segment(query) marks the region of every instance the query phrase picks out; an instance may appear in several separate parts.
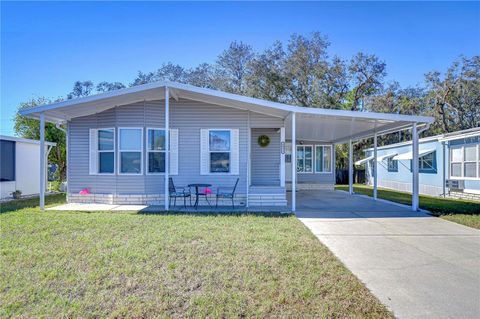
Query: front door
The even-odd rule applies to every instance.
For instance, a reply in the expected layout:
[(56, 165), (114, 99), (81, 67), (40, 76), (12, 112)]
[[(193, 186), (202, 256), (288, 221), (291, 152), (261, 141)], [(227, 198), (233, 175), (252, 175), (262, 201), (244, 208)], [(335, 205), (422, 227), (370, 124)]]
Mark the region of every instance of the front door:
[(280, 135), (279, 129), (251, 128), (251, 186), (280, 186), (280, 154), (281, 150)]

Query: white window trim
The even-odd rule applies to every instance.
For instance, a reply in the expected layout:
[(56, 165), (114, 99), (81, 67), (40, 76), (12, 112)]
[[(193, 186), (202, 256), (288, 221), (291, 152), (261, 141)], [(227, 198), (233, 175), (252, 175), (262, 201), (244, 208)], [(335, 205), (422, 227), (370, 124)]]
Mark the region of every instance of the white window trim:
[[(165, 128), (153, 127), (147, 127), (146, 129), (145, 142), (145, 150), (146, 154), (145, 159), (145, 174), (148, 175), (165, 175), (165, 172), (149, 172), (149, 167), (148, 163), (149, 159), (149, 153), (156, 153), (154, 152), (161, 153), (165, 153), (167, 157), (167, 153), (169, 153), (169, 150), (160, 151), (156, 150), (149, 150), (148, 147), (148, 143), (149, 131), (152, 130), (161, 130), (165, 131)], [(170, 147), (170, 143), (168, 143), (169, 145)], [(165, 170), (167, 169), (165, 166)]]
[[(332, 157), (333, 159), (333, 145), (331, 144), (315, 144), (314, 147), (314, 169), (315, 173), (320, 174), (332, 174), (333, 172)], [(317, 146), (320, 146), (324, 148), (326, 146), (330, 146), (330, 171), (317, 171), (316, 163), (317, 155)], [(325, 166), (325, 163), (323, 161), (323, 167)], [(322, 157), (322, 162), (323, 160), (323, 158)]]
[[(144, 170), (143, 165), (144, 167), (144, 159), (143, 161), (144, 153), (144, 142), (143, 144), (144, 138), (143, 139), (144, 133), (144, 128), (142, 127), (118, 127), (118, 146), (117, 150), (118, 154), (118, 160), (117, 171), (118, 175), (127, 175), (138, 176), (143, 175)], [(137, 129), (141, 130), (141, 136), (140, 143), (141, 141), (141, 146), (140, 150), (126, 150), (122, 151), (120, 148), (121, 139), (120, 138), (120, 133), (122, 129)], [(121, 170), (121, 152), (139, 152), (141, 153), (140, 168), (140, 173), (122, 173)]]
[[(296, 145), (297, 149), (296, 150), (296, 157), (298, 154), (298, 147), (312, 147), (312, 170), (309, 172), (304, 171), (302, 172), (297, 171), (297, 174), (313, 174), (315, 171), (315, 152), (314, 145), (312, 144), (307, 144), (305, 145)], [(295, 168), (297, 168), (297, 157), (295, 160)], [(303, 166), (305, 170), (305, 158), (304, 160)]]
[[(208, 175), (218, 176), (225, 175), (233, 175), (232, 172), (232, 150), (233, 144), (232, 146), (233, 129), (229, 128), (209, 128), (211, 129), (207, 129), (208, 133), (208, 151), (207, 149), (208, 155)], [(229, 157), (230, 164), (229, 168), (229, 172), (211, 172), (211, 158), (210, 154), (213, 153), (225, 153), (228, 151), (210, 151), (210, 132), (212, 131), (229, 131), (230, 133), (230, 149), (228, 152), (230, 156)]]
[[(419, 157), (419, 171), (422, 170), (434, 170), (436, 169), (433, 164), (435, 161), (436, 151), (433, 151), (433, 152), (426, 154), (423, 156)], [(432, 155), (432, 165), (429, 165), (427, 161), (424, 157)], [(426, 164), (429, 167), (425, 167)]]
[[(475, 143), (471, 144), (467, 144), (460, 146), (451, 146), (449, 152), (449, 179), (464, 180), (480, 180), (480, 144), (476, 144)], [(464, 172), (465, 167), (465, 163), (472, 163), (475, 161), (465, 161), (465, 146), (471, 146), (473, 145), (477, 146), (476, 147), (476, 163), (477, 171), (476, 169), (477, 176), (475, 177), (464, 177), (465, 171)], [(461, 176), (452, 176), (451, 173), (452, 172), (451, 165), (454, 164), (461, 164)], [(453, 149), (459, 149), (461, 150), (462, 160), (460, 161), (452, 161), (452, 153)]]
[[(111, 127), (113, 128), (96, 128), (97, 140), (97, 146), (96, 144), (97, 150), (96, 149), (97, 155), (97, 160), (96, 158), (97, 164), (97, 171), (94, 175), (105, 175), (109, 176), (116, 175), (116, 171), (117, 167), (116, 165), (117, 161), (116, 146), (116, 132), (115, 127)], [(113, 150), (106, 151), (106, 150), (98, 150), (99, 142), (98, 134), (100, 130), (112, 130), (113, 132)], [(102, 152), (113, 152), (114, 160), (114, 169), (112, 173), (101, 173), (99, 172), (100, 168), (100, 153), (104, 153)]]

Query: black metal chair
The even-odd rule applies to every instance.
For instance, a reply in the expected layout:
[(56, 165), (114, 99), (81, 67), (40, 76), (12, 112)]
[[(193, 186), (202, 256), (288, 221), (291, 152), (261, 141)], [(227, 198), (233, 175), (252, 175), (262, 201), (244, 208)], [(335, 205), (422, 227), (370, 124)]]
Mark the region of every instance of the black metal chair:
[(238, 184), (239, 180), (239, 178), (238, 177), (233, 188), (229, 187), (224, 187), (220, 188), (220, 186), (217, 190), (216, 199), (216, 209), (218, 206), (218, 202), (219, 198), (226, 199), (231, 199), (232, 205), (232, 209), (234, 209), (234, 199), (236, 188)]
[(186, 198), (188, 197), (190, 201), (190, 206), (192, 205), (191, 198), (191, 192), (189, 188), (185, 187), (175, 187), (174, 183), (172, 178), (170, 176), (169, 181), (169, 205), (171, 205), (172, 197), (174, 200), (174, 206), (176, 206), (176, 199), (179, 198), (183, 198), (184, 204), (184, 208), (186, 208)]

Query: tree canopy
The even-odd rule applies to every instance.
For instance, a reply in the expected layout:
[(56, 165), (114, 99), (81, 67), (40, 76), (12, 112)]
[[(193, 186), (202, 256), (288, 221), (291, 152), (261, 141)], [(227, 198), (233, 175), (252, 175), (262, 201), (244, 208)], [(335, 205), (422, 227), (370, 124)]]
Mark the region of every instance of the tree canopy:
[[(285, 44), (278, 41), (262, 52), (256, 52), (252, 46), (242, 42), (234, 41), (220, 54), (214, 63), (203, 63), (190, 69), (171, 62), (162, 63), (157, 70), (145, 72), (140, 71), (128, 86), (134, 86), (162, 80), (167, 80), (226, 91), (269, 100), (303, 106), (353, 110), (362, 112), (366, 111), (387, 112), (414, 115), (429, 115), (435, 117), (435, 122), (425, 136), (480, 126), (480, 56), (460, 57), (449, 66), (444, 72), (433, 70), (427, 73), (423, 85), (402, 88), (397, 82), (386, 83), (387, 65), (381, 58), (371, 53), (359, 52), (349, 59), (343, 59), (338, 56), (330, 56), (329, 51), (330, 42), (327, 37), (318, 31), (308, 35), (293, 34)], [(66, 93), (67, 100), (87, 96), (91, 94), (124, 88), (128, 85), (118, 82), (101, 82), (96, 85), (91, 81), (75, 81), (71, 92)], [(23, 118), (17, 115), (15, 122), (15, 131), (17, 135), (28, 138), (38, 138), (38, 121)], [(47, 125), (47, 140), (64, 145), (65, 133), (51, 125)], [(65, 169), (63, 145), (51, 155), (51, 160), (61, 167), (63, 178)], [(408, 133), (381, 137), (380, 144), (402, 141), (408, 138)], [(38, 98), (21, 104), (18, 109), (51, 102), (47, 98)], [(364, 141), (356, 146), (357, 151), (370, 142)]]

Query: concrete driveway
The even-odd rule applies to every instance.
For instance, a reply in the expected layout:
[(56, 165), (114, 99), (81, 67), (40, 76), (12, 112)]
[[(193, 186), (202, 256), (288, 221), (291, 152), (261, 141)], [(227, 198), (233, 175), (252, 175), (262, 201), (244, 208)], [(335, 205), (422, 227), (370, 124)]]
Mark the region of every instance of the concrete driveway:
[(359, 196), (351, 196), (341, 191), (302, 191), (297, 194), (297, 217), (384, 303), (398, 318), (480, 318), (480, 231), (433, 217), (423, 213), (413, 213), (408, 208)]

